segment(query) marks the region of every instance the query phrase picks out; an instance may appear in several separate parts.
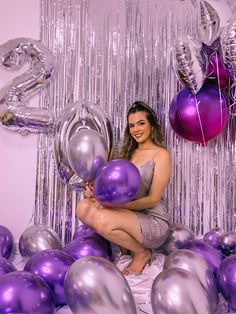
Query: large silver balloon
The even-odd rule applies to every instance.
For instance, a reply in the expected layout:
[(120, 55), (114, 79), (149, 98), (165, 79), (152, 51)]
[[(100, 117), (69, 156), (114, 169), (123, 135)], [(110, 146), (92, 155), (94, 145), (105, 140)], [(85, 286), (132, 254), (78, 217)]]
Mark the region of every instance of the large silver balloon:
[(0, 46), (0, 65), (6, 69), (13, 70), (21, 66), (24, 62), (29, 61), (31, 65), (30, 70), (29, 70), (15, 78), (6, 86), (0, 90), (0, 121), (2, 125), (13, 131), (32, 132), (48, 132), (53, 130), (55, 121), (52, 113), (46, 108), (27, 107), (27, 102), (30, 97), (42, 89), (45, 85), (49, 83), (54, 72), (54, 64), (53, 57), (49, 49), (40, 42), (29, 38), (17, 38), (8, 41)]
[(201, 44), (196, 40), (195, 40), (190, 36), (185, 36), (179, 38), (175, 40), (171, 53), (172, 57), (172, 63), (174, 72), (182, 84), (190, 88), (193, 94), (197, 94), (200, 89), (205, 81), (207, 68), (206, 65), (207, 59), (204, 53), (201, 48)]
[(215, 277), (204, 259), (196, 253), (189, 250), (180, 249), (167, 256), (163, 266), (163, 270), (173, 268), (178, 268), (183, 269), (189, 272), (198, 278), (206, 290), (213, 306), (214, 310), (218, 309), (217, 308), (218, 302), (218, 292)]
[(111, 125), (107, 116), (103, 111), (99, 105), (94, 105), (88, 102), (84, 103), (77, 101), (79, 102), (74, 103), (66, 108), (58, 119), (58, 123), (56, 133), (54, 140), (54, 154), (55, 164), (58, 176), (61, 181), (65, 184), (74, 189), (79, 189), (84, 186), (85, 183), (83, 179), (76, 174), (73, 170), (70, 164), (68, 156), (68, 148), (69, 142), (73, 135), (80, 130), (85, 128), (96, 131), (102, 136), (106, 143), (108, 148), (109, 159), (111, 158), (113, 149), (113, 143), (112, 130)]
[(210, 46), (219, 36), (220, 18), (219, 16), (212, 6), (206, 1), (203, 0), (199, 2), (197, 12), (197, 30), (198, 36), (201, 42), (205, 44)]
[(226, 25), (221, 35), (221, 44), (222, 56), (223, 62), (231, 78), (235, 83), (236, 79), (236, 19), (235, 17), (231, 19), (230, 19)]
[(185, 241), (189, 240), (194, 239), (194, 233), (186, 226), (185, 225), (176, 223), (177, 224), (174, 224), (170, 225), (170, 230), (169, 235), (167, 239), (160, 249), (164, 251), (164, 253), (169, 254), (177, 250)]
[(124, 277), (114, 264), (103, 258), (91, 256), (92, 257), (84, 257), (74, 262), (69, 269), (65, 279), (64, 289), (67, 302), (71, 310), (75, 314), (122, 314), (136, 314), (136, 308), (134, 299), (128, 283)]
[(62, 245), (59, 237), (55, 231), (49, 227), (42, 225), (32, 225), (25, 230), (20, 237), (19, 242), (19, 250), (22, 256), (27, 258), (31, 256), (40, 251), (48, 249), (61, 249)]
[(213, 314), (214, 312), (210, 299), (201, 283), (194, 275), (187, 271), (179, 268), (171, 268), (163, 271), (156, 277), (153, 283), (151, 290), (151, 303), (154, 314)]
[(84, 182), (89, 181), (95, 178), (96, 174), (101, 167), (108, 161), (108, 150), (107, 145), (103, 137), (96, 131), (84, 128), (86, 129), (81, 129), (74, 134), (69, 141), (68, 148), (68, 155), (69, 163), (71, 167), (78, 177)]

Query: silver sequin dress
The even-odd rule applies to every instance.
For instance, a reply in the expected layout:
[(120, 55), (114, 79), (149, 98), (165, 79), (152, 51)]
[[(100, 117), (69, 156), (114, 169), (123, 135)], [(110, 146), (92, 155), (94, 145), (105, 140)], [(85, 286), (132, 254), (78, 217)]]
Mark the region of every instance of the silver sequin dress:
[[(153, 249), (157, 248), (163, 244), (167, 238), (169, 233), (169, 227), (168, 222), (167, 211), (164, 205), (163, 198), (152, 208), (148, 208), (143, 210), (133, 212), (138, 216), (142, 238), (142, 245), (147, 248)], [(154, 170), (155, 165), (153, 160), (148, 160), (145, 164), (141, 166), (137, 166), (140, 172), (141, 176), (141, 187), (138, 195), (136, 199), (144, 197), (148, 195), (152, 182)]]

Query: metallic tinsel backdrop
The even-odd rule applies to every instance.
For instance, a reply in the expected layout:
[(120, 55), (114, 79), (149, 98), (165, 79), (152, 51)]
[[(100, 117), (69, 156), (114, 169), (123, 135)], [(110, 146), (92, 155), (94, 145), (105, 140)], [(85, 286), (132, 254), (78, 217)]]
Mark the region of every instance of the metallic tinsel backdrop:
[[(165, 134), (166, 145), (172, 154), (173, 162), (172, 177), (166, 195), (166, 201), (172, 221), (185, 223), (198, 235), (217, 225), (226, 230), (233, 230), (235, 223), (236, 173), (235, 169), (236, 157), (234, 117), (231, 118), (224, 132), (215, 139), (210, 141), (207, 147), (185, 141), (174, 133), (169, 122), (168, 113), (171, 100), (181, 87), (171, 68), (170, 53), (174, 39), (183, 34), (196, 35), (196, 10), (190, 0), (183, 1), (173, 0), (48, 0), (41, 0), (41, 40), (54, 53), (56, 65), (56, 77), (45, 92), (41, 96), (41, 106), (50, 108), (57, 117), (68, 104), (80, 99), (99, 103), (107, 113), (113, 128), (116, 152), (119, 146), (124, 128), (126, 110), (132, 102), (139, 99), (148, 102), (157, 112)], [(76, 226), (75, 211), (77, 199), (81, 196), (58, 181), (55, 171), (53, 156), (53, 136), (39, 135), (36, 198), (35, 213), (34, 217), (35, 223), (47, 224), (59, 233), (63, 241), (68, 241)]]

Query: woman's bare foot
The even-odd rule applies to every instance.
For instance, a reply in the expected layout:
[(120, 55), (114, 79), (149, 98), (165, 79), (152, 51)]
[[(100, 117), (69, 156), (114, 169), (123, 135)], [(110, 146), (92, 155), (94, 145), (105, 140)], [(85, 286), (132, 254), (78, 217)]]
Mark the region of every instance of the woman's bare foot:
[(142, 273), (142, 271), (148, 262), (150, 261), (152, 254), (151, 250), (145, 248), (143, 251), (136, 253), (134, 253), (132, 261), (129, 265), (128, 267), (123, 270), (123, 275), (125, 275), (125, 276), (133, 274), (138, 275)]

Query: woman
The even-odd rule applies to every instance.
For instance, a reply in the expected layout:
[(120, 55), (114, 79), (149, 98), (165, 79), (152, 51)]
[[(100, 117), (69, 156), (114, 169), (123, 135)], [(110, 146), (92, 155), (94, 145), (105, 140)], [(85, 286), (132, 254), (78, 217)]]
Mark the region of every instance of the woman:
[(141, 274), (142, 271), (146, 264), (150, 262), (152, 253), (151, 249), (156, 248), (163, 244), (168, 236), (169, 230), (167, 214), (162, 198), (165, 189), (169, 181), (171, 169), (171, 160), (169, 152), (163, 146), (163, 139), (155, 111), (141, 101), (136, 101), (129, 110), (127, 116), (127, 124), (124, 135), (123, 145), (120, 154), (120, 158), (128, 159), (139, 169), (141, 176), (141, 187), (138, 197), (134, 200), (123, 205), (122, 208), (103, 208), (93, 197), (91, 185), (87, 185), (85, 196), (88, 198), (79, 202), (77, 208), (77, 217), (84, 223), (95, 229), (98, 233), (108, 240), (132, 252), (132, 261), (123, 272), (124, 275), (135, 274)]

